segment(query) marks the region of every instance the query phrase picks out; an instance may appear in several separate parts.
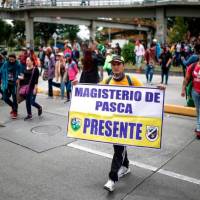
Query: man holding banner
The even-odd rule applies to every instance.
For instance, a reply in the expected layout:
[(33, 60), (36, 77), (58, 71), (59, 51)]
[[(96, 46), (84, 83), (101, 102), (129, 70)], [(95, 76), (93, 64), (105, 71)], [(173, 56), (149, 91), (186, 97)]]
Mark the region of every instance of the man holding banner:
[(104, 186), (105, 189), (111, 192), (115, 190), (115, 184), (119, 178), (129, 173), (130, 173), (129, 162), (126, 149), (126, 145), (146, 147), (157, 148), (161, 148), (162, 125), (163, 117), (164, 92), (159, 89), (165, 89), (162, 85), (157, 88), (149, 88), (141, 87), (142, 83), (135, 77), (130, 78), (129, 76), (124, 74), (124, 59), (120, 56), (113, 56), (112, 60), (110, 61), (112, 69), (112, 76), (102, 81), (100, 85), (84, 84), (79, 84), (74, 87), (72, 93), (72, 99), (69, 112), (67, 136), (69, 137), (87, 140), (103, 142), (114, 144), (114, 153), (112, 161), (111, 168), (109, 175), (109, 179)]
[[(127, 153), (126, 146), (117, 145), (113, 145), (114, 149), (114, 155), (112, 160), (111, 169), (109, 175), (109, 179), (105, 185), (104, 186), (105, 189), (111, 192), (115, 190), (115, 184), (118, 180), (120, 178), (124, 176), (129, 173), (130, 173), (129, 162), (127, 155)], [(108, 78), (107, 80), (103, 80), (102, 83), (103, 84), (117, 85), (128, 86), (134, 85), (135, 86), (142, 86), (142, 83), (135, 77), (131, 78), (127, 75), (125, 75), (124, 70), (124, 61), (123, 57), (118, 56), (114, 56), (111, 61), (112, 71), (113, 72), (112, 77)]]

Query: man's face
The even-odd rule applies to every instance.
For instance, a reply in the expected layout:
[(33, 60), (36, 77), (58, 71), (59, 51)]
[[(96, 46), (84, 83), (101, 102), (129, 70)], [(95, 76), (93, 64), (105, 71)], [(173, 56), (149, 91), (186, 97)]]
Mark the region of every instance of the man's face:
[(9, 62), (13, 64), (14, 62), (15, 64), (16, 59), (13, 57), (9, 57)]
[(120, 74), (124, 72), (124, 64), (121, 62), (117, 61), (113, 61), (111, 64), (112, 68), (112, 72), (115, 74)]

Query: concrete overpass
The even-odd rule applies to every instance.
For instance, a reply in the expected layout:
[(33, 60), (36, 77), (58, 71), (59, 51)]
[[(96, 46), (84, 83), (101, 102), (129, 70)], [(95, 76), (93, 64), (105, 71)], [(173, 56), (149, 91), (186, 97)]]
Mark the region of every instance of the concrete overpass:
[[(166, 36), (167, 17), (177, 16), (190, 17), (200, 17), (200, 1), (198, 0), (148, 0), (143, 1), (133, 0), (119, 1), (121, 0), (90, 0), (89, 5), (80, 6), (80, 0), (71, 0), (73, 1), (65, 0), (53, 0), (49, 1), (45, 0), (26, 0), (23, 4), (15, 3), (12, 4), (12, 9), (0, 9), (0, 17), (3, 18), (12, 19), (25, 20), (26, 25), (26, 29), (27, 43), (33, 44), (33, 23), (34, 21), (66, 23), (70, 21), (75, 23), (76, 22), (81, 24), (84, 23), (89, 24), (91, 31), (91, 36), (94, 37), (94, 29), (98, 24), (103, 23), (108, 26), (112, 27), (121, 26), (110, 22), (99, 22), (98, 19), (101, 18), (130, 18), (134, 17), (143, 18), (151, 18), (156, 19), (156, 36), (161, 43), (165, 42)], [(132, 24), (132, 28), (137, 28), (137, 30), (142, 30), (141, 27), (134, 27)], [(130, 24), (120, 24), (124, 27), (127, 26), (131, 26)]]

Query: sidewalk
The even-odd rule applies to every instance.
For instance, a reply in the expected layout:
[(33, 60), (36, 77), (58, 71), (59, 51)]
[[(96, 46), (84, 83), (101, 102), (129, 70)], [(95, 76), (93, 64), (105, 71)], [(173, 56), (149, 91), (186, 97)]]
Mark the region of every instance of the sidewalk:
[[(196, 115), (196, 113), (195, 108), (187, 107), (186, 106), (186, 102), (185, 98), (181, 97), (181, 90), (183, 79), (183, 77), (181, 76), (169, 76), (169, 83), (166, 88), (165, 99), (165, 105), (164, 109), (166, 113), (169, 113), (182, 115), (195, 117)], [(150, 87), (154, 87), (160, 83), (160, 75), (154, 75), (153, 80), (153, 84), (152, 86), (146, 85), (146, 79), (144, 74), (130, 73), (129, 74), (137, 77), (143, 82), (144, 86)], [(39, 83), (39, 93), (47, 94), (48, 89), (48, 85), (47, 81), (40, 80)], [(59, 96), (60, 94), (60, 89), (54, 87), (54, 94), (55, 96)], [(108, 74), (104, 73), (104, 77), (107, 77), (107, 75)]]

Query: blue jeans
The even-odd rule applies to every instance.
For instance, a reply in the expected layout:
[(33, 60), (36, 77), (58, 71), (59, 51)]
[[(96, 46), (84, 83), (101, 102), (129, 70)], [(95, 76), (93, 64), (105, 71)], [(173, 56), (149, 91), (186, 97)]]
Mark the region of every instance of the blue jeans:
[(198, 93), (193, 89), (192, 90), (192, 98), (193, 98), (196, 109), (197, 117), (197, 123), (196, 127), (197, 131), (200, 131), (200, 94)]
[(142, 56), (136, 56), (136, 65), (139, 70), (141, 68), (142, 60)]
[(41, 109), (41, 106), (37, 103), (35, 101), (36, 97), (37, 96), (32, 93), (31, 93), (27, 95), (26, 98), (26, 106), (27, 112), (29, 116), (32, 115), (31, 106), (33, 106), (37, 108), (37, 109)]
[(154, 69), (152, 65), (147, 64), (146, 67), (146, 71), (145, 69), (146, 74), (146, 78), (147, 82), (151, 82), (153, 77)]

